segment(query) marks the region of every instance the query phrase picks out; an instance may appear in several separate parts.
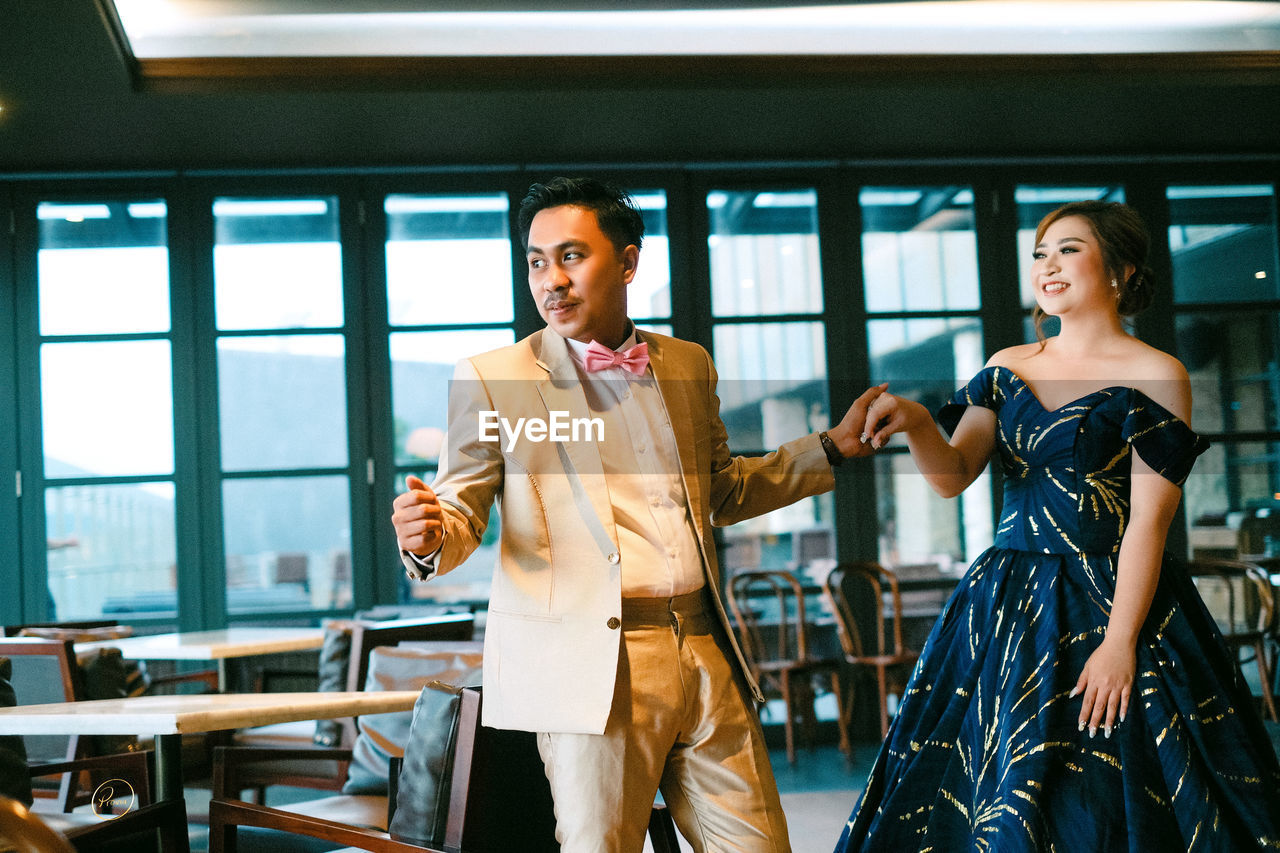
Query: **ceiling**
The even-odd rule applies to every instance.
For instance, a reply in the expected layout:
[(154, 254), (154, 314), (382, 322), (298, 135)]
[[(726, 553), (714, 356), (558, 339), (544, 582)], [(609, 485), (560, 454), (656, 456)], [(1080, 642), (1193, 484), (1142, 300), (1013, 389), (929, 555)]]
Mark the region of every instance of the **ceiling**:
[[(855, 26), (843, 49), (801, 53), (805, 39), (774, 53), (729, 39), (723, 25), (706, 41), (719, 51), (550, 54), (517, 53), (528, 42), (516, 38), (503, 50), (475, 55), (390, 50), (353, 38), (326, 53), (283, 37), (256, 35), (257, 53), (225, 46), (183, 52), (169, 49), (139, 54), (106, 0), (42, 0), (40, 15), (23, 14), (16, 2), (0, 2), (0, 173), (24, 176), (126, 170), (175, 171), (450, 167), (464, 169), (527, 164), (852, 160), (901, 161), (989, 158), (1061, 159), (1280, 155), (1280, 47), (1275, 4), (1209, 3), (1165, 7), (1148, 0), (1088, 5), (1153, 11), (1133, 18), (1138, 40), (1126, 48), (1098, 34), (1106, 18), (1027, 16), (1023, 2), (965, 4), (1002, 7), (1008, 51), (977, 50), (980, 35), (957, 19), (943, 27), (955, 3), (909, 3), (919, 27), (909, 40), (899, 25), (870, 40)], [(332, 11), (411, 15), (417, 6), (405, 0), (182, 0), (205, 17), (216, 14), (318, 24)], [(1230, 23), (1190, 25), (1167, 10), (1210, 8), (1256, 16)], [(884, 14), (908, 4), (862, 3), (853, 12)], [(800, 2), (786, 14), (798, 22), (822, 11)], [(562, 9), (576, 0), (530, 2), (530, 7)], [(162, 0), (153, 0), (151, 24), (163, 23)], [(506, 5), (480, 0), (472, 9)], [(724, 3), (700, 3), (709, 14)]]

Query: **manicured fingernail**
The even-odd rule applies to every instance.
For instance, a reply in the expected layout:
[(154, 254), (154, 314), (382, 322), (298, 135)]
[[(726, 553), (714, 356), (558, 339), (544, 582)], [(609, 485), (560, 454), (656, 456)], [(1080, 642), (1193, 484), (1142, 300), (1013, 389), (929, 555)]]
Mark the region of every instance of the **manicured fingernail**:
[(883, 443), (878, 439), (873, 439), (871, 443), (873, 448), (878, 450), (882, 447)]
[(1096, 733), (1096, 726), (1089, 726), (1089, 736), (1091, 739), (1095, 737)]
[[(1073, 687), (1068, 696), (1068, 698), (1073, 698), (1077, 695), (1079, 691), (1079, 687)], [(1081, 723), (1082, 728), (1084, 723)]]
[(864, 444), (868, 442), (869, 436), (867, 433), (863, 432), (859, 438), (860, 442)]
[(1125, 713), (1121, 712), (1119, 716), (1119, 720), (1122, 724), (1125, 720)]
[(1086, 725), (1085, 721), (1081, 720), (1078, 724), (1078, 731), (1083, 732), (1085, 729)]
[(1106, 738), (1109, 739), (1112, 733), (1112, 727), (1108, 725), (1104, 727), (1104, 733)]

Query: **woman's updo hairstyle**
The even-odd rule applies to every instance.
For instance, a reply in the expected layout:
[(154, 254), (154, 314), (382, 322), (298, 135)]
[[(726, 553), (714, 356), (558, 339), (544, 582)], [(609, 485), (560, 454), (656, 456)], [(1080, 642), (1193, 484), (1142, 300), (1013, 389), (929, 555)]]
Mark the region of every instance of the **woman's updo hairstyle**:
[[(1151, 304), (1153, 296), (1153, 274), (1146, 264), (1150, 241), (1146, 227), (1134, 209), (1122, 203), (1097, 201), (1070, 202), (1050, 212), (1038, 223), (1034, 245), (1039, 245), (1046, 230), (1055, 222), (1066, 217), (1077, 216), (1088, 221), (1101, 250), (1106, 271), (1117, 283), (1117, 311), (1121, 317), (1137, 315)], [(1032, 313), (1038, 339), (1044, 341), (1042, 326), (1046, 316), (1038, 304)], [(1125, 267), (1132, 265), (1134, 272), (1125, 278)]]

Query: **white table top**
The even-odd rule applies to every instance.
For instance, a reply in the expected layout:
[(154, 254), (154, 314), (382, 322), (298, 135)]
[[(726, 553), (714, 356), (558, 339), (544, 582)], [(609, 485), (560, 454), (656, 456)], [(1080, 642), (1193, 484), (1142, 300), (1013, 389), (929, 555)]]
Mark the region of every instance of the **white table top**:
[(141, 660), (198, 660), (205, 661), (321, 648), (325, 632), (320, 628), (276, 627), (243, 626), (211, 631), (170, 633), (99, 641), (77, 643), (75, 647), (78, 653), (106, 647), (119, 648), (126, 659)]
[(0, 708), (0, 734), (89, 734), (156, 735), (206, 732), (302, 720), (335, 718), (411, 710), (419, 694), (418, 690), (380, 692), (257, 693), (253, 694), (191, 694), (73, 702)]

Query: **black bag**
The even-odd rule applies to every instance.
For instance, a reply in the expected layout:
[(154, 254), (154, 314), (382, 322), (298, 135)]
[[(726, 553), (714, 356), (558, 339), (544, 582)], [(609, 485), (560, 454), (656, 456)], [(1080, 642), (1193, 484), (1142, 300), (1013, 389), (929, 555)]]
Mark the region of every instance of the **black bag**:
[(425, 686), (415, 704), (409, 735), (404, 751), (403, 766), (397, 784), (395, 811), (389, 825), (389, 834), (395, 839), (425, 846), (437, 846), (442, 844), (447, 818), (461, 695), (464, 688), (433, 680)]

